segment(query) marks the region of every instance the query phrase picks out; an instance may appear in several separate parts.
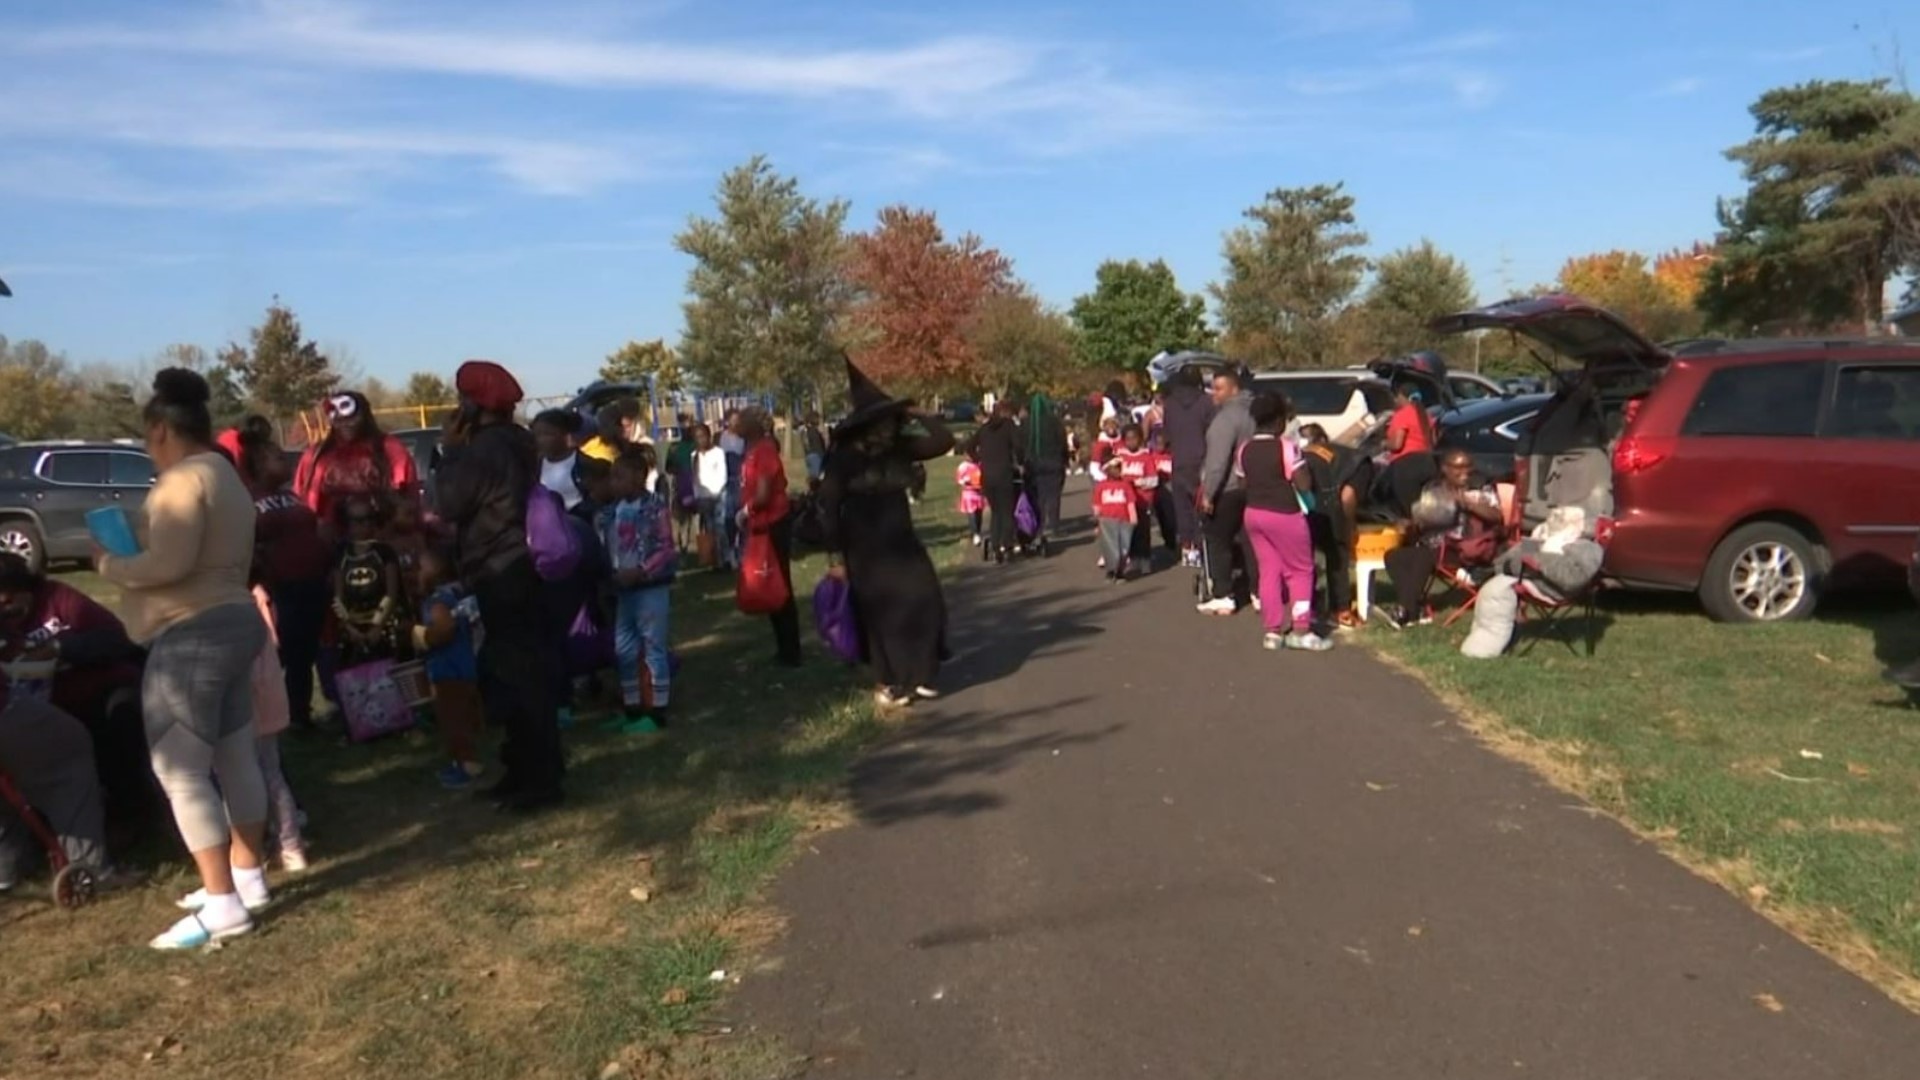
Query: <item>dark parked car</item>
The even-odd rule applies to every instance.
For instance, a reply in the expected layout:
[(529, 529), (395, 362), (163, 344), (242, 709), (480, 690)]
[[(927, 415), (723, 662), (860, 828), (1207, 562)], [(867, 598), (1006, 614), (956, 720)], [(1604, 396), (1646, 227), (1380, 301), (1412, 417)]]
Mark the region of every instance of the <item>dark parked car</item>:
[(37, 569), (54, 562), (90, 559), (94, 547), (84, 517), (90, 510), (119, 504), (131, 514), (139, 509), (154, 481), (153, 463), (142, 448), (131, 444), (74, 442), (70, 443), (20, 443), (0, 449), (0, 549), (21, 556)]
[[(1596, 470), (1612, 506), (1605, 573), (1627, 586), (1696, 591), (1709, 614), (1723, 621), (1782, 621), (1807, 617), (1826, 589), (1870, 585), (1898, 587), (1920, 528), (1920, 347), (1903, 339), (1694, 340), (1666, 349), (1653, 344), (1609, 313), (1568, 295), (1507, 302), (1436, 322), (1450, 330), (1503, 329), (1531, 336), (1581, 366), (1581, 377), (1564, 386), (1537, 418), (1523, 451), (1554, 472), (1590, 468), (1591, 457), (1610, 453), (1611, 469)], [(1521, 476), (1522, 498), (1539, 490), (1541, 477)]]
[(1460, 448), (1472, 455), (1478, 472), (1494, 483), (1514, 480), (1516, 455), (1534, 420), (1552, 395), (1528, 394), (1513, 397), (1473, 400), (1438, 416), (1438, 446), (1441, 450)]

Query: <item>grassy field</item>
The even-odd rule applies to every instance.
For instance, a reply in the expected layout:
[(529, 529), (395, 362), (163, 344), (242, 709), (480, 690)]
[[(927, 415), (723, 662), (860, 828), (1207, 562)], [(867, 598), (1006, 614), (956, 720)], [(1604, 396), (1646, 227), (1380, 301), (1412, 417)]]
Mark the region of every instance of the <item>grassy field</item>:
[[(676, 588), (674, 622), (682, 666), (671, 736), (638, 738), (601, 734), (587, 715), (569, 738), (569, 802), (563, 810), (530, 820), (510, 819), (433, 783), (434, 741), (422, 736), (353, 748), (321, 736), (290, 736), (285, 750), (291, 781), (310, 814), (311, 871), (275, 877), (276, 902), (254, 937), (193, 957), (149, 952), (143, 942), (177, 917), (170, 900), (193, 887), (177, 849), (165, 849), (152, 886), (69, 915), (51, 910), (34, 887), (0, 901), (0, 1077), (241, 1076), (408, 1078), (784, 1076), (783, 1049), (733, 1036), (722, 1006), (737, 969), (780, 928), (777, 916), (758, 905), (757, 894), (807, 834), (839, 823), (844, 780), (853, 757), (886, 729), (853, 674), (821, 656), (811, 629), (805, 669), (773, 669), (770, 627), (733, 611), (731, 578), (691, 573)], [(961, 551), (949, 470), (935, 467), (922, 535), (949, 566)], [(816, 556), (795, 567), (800, 595), (808, 597), (822, 567)]]
[(1529, 655), (1489, 662), (1466, 660), (1456, 650), (1466, 628), (1368, 632), (1366, 641), (1415, 670), (1464, 710), (1493, 745), (1520, 756), (1662, 844), (1685, 861), (1913, 1007), (1920, 1008), (1920, 716), (1904, 693), (1877, 678), (1886, 661), (1903, 662), (1920, 652), (1920, 616), (1903, 596), (1875, 605), (1837, 599), (1816, 622), (1745, 628), (1712, 624), (1688, 598), (1624, 597), (1599, 613), (1605, 630), (1595, 658), (1576, 657), (1554, 640), (1540, 641)]

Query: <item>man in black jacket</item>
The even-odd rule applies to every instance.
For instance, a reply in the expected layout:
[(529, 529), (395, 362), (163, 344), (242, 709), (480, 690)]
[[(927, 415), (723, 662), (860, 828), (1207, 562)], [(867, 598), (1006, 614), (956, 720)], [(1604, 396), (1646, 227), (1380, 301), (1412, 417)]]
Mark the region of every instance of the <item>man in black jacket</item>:
[(561, 801), (562, 753), (558, 726), (559, 694), (553, 672), (564, 670), (563, 646), (567, 616), (537, 573), (526, 540), (526, 504), (539, 475), (538, 456), (531, 434), (512, 419), (523, 392), (510, 374), (492, 362), (471, 361), (461, 367), (455, 381), (462, 405), (443, 432), (444, 457), (437, 475), (437, 509), (455, 527), (460, 574), (476, 594), (485, 636), (479, 660), (483, 694), (490, 718), (506, 731), (501, 753), (505, 776), (485, 793), (505, 811), (533, 813)]
[(983, 550), (983, 559), (1004, 563), (1011, 554), (1016, 541), (1014, 516), (1017, 497), (1017, 474), (1024, 457), (1024, 449), (1020, 440), (1020, 429), (1013, 419), (1013, 409), (1005, 400), (995, 403), (989, 418), (974, 436), (971, 445), (982, 473), (982, 488), (990, 510), (990, 541)]
[(1214, 413), (1213, 403), (1199, 384), (1196, 369), (1190, 367), (1174, 373), (1164, 391), (1164, 437), (1172, 462), (1170, 486), (1179, 544), (1189, 565), (1197, 565), (1201, 528), (1197, 506), (1202, 468), (1206, 455), (1206, 434)]

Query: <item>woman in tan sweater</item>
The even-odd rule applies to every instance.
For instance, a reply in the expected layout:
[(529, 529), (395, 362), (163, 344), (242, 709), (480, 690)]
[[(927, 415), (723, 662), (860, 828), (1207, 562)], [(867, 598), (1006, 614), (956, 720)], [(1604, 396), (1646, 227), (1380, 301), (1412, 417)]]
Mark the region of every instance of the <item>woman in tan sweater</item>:
[(146, 445), (160, 475), (144, 506), (143, 551), (131, 557), (99, 555), (100, 575), (123, 588), (129, 632), (150, 649), (142, 686), (144, 722), (154, 770), (170, 801), (181, 834), (194, 858), (203, 886), (180, 902), (191, 913), (150, 943), (157, 950), (191, 949), (252, 930), (251, 914), (269, 899), (261, 859), (267, 800), (252, 727), (251, 664), (264, 646), (266, 630), (246, 584), (253, 555), (255, 510), (251, 496), (232, 463), (213, 447), (208, 385), (200, 375), (180, 368), (157, 374), (145, 413)]

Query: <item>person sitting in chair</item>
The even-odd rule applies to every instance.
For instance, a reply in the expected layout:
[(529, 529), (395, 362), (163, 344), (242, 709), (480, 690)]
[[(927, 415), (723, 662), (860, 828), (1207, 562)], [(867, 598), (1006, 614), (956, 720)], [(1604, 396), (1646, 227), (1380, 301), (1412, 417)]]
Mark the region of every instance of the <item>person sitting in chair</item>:
[(1448, 450), (1441, 459), (1439, 479), (1422, 490), (1412, 506), (1410, 520), (1400, 523), (1410, 542), (1386, 554), (1385, 563), (1398, 597), (1398, 610), (1389, 614), (1390, 624), (1397, 629), (1429, 622), (1425, 601), (1429, 581), (1439, 568), (1454, 574), (1489, 564), (1497, 551), (1503, 514), (1494, 488), (1475, 481), (1472, 458), (1465, 450)]

